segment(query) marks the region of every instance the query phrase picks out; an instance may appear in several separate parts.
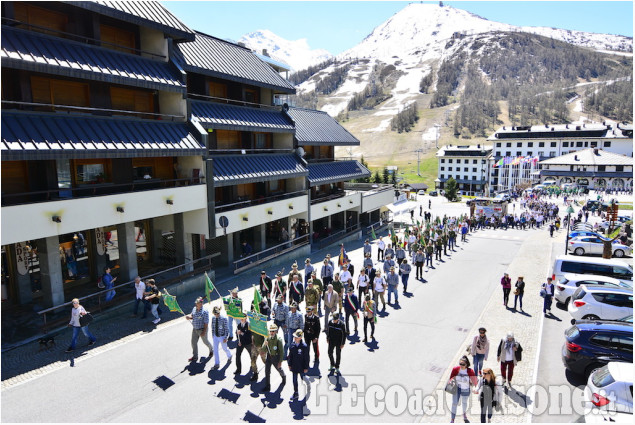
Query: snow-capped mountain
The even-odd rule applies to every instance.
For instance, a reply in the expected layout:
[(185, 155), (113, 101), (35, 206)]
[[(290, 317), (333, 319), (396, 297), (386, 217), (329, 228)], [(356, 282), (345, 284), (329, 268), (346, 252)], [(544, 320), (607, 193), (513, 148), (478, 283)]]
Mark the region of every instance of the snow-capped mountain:
[(287, 40), (279, 36), (268, 30), (260, 30), (246, 34), (238, 41), (243, 43), (249, 48), (261, 54), (264, 48), (273, 59), (281, 61), (291, 66), (292, 70), (298, 70), (305, 69), (312, 65), (325, 61), (333, 57), (333, 55), (324, 49), (311, 49), (306, 39), (300, 39), (293, 41)]

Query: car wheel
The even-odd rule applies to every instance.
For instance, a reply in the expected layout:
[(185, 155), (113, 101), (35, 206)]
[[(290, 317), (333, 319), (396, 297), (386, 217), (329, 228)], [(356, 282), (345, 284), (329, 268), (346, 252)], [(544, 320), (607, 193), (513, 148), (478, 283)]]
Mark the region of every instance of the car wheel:
[(571, 300), (571, 297), (569, 297), (565, 300), (564, 305), (566, 310), (567, 309), (569, 304)]
[(620, 258), (624, 257), (624, 251), (620, 249), (619, 249), (615, 251), (613, 255), (618, 258)]
[(587, 316), (583, 316), (582, 319), (587, 320), (599, 320), (599, 317), (595, 315), (585, 315)]
[(574, 252), (576, 255), (580, 256), (584, 255), (585, 252), (583, 248), (579, 247), (575, 249)]

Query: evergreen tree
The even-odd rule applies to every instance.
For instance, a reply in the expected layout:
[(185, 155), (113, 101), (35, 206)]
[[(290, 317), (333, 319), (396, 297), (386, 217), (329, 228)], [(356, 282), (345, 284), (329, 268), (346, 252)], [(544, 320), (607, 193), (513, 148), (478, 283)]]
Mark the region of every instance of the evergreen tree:
[(382, 181), (384, 184), (388, 184), (389, 182), (389, 173), (387, 168), (385, 167), (384, 166), (383, 172), (383, 176)]
[(381, 177), (379, 173), (379, 171), (376, 171), (373, 178), (373, 183), (378, 184), (380, 184), (382, 181)]
[(445, 183), (445, 194), (444, 196), (451, 202), (455, 201), (457, 199), (458, 187), (456, 180), (454, 178), (450, 177)]

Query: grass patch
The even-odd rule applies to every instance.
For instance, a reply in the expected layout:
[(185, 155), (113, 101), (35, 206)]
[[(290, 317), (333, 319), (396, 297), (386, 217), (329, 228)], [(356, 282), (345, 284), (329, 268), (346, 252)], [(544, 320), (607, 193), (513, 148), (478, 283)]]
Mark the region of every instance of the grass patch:
[(618, 210), (633, 210), (633, 204), (620, 204), (622, 203), (618, 204)]

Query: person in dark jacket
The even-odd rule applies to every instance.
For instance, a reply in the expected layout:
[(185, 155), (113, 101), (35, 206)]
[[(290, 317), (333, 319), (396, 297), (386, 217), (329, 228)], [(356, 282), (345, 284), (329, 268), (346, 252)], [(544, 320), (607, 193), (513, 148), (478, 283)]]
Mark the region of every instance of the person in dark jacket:
[(288, 288), (289, 294), (289, 303), (295, 302), (299, 305), (304, 299), (304, 286), (300, 280), (298, 275), (296, 273), (291, 280), (288, 285), (289, 289)]
[(287, 358), (287, 362), (292, 375), (294, 391), (291, 399), (298, 399), (298, 374), (304, 380), (305, 375), (308, 371), (309, 365), (309, 350), (307, 345), (303, 340), (303, 331), (299, 329), (293, 334), (293, 342), (290, 346)]
[[(340, 320), (340, 314), (336, 312), (332, 316), (332, 320), (328, 321), (327, 334), (328, 351), (330, 363), (330, 372), (334, 371), (335, 373), (339, 373), (339, 368), (341, 357), (341, 351), (344, 347), (346, 339), (346, 330), (344, 325)], [(335, 350), (336, 358), (332, 357)]]
[(358, 318), (359, 302), (357, 297), (354, 293), (353, 287), (349, 286), (348, 291), (343, 300), (345, 312), (345, 324), (346, 334), (350, 335), (349, 319), (352, 315), (355, 327), (354, 331), (357, 332), (358, 330)]
[(515, 295), (514, 301), (514, 305), (513, 309), (516, 310), (517, 303), (519, 300), (520, 304), (520, 310), (523, 311), (522, 302), (525, 286), (524, 277), (520, 276), (522, 277), (518, 277), (517, 281), (515, 284), (514, 296)]
[(241, 375), (241, 355), (243, 350), (246, 350), (247, 353), (251, 353), (252, 335), (251, 331), (249, 329), (249, 324), (246, 316), (241, 318), (236, 330), (237, 342), (237, 346), (235, 355), (236, 359), (236, 371), (233, 373), (236, 375)]
[(313, 345), (314, 354), (315, 358), (314, 361), (318, 363), (319, 355), (319, 348), (318, 344), (321, 327), (320, 320), (319, 316), (315, 314), (315, 308), (312, 304), (307, 307), (307, 314), (305, 315), (304, 332), (304, 338), (306, 343), (308, 347)]
[(514, 368), (517, 363), (522, 360), (522, 353), (523, 349), (520, 344), (515, 340), (513, 332), (509, 331), (506, 338), (500, 341), (497, 351), (497, 361), (500, 362), (501, 373), (503, 380), (503, 386), (507, 382), (510, 388), (513, 375)]

